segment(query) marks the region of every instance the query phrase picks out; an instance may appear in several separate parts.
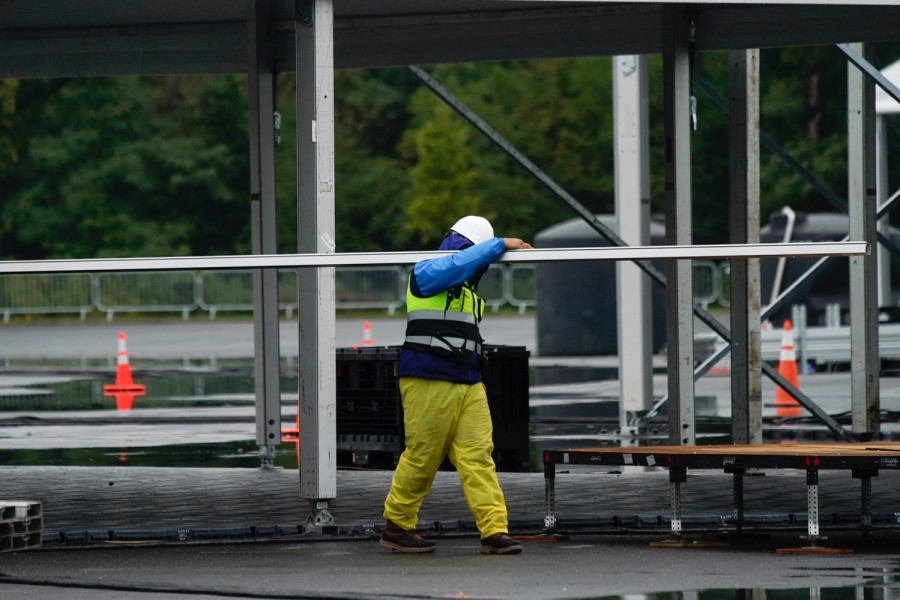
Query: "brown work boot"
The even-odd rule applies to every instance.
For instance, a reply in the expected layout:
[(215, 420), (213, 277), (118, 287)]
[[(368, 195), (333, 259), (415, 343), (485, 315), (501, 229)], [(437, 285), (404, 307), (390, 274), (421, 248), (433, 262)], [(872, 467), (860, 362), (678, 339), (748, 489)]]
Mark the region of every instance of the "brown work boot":
[(480, 554), (516, 554), (521, 553), (523, 548), (521, 543), (515, 540), (505, 533), (497, 533), (481, 540)]
[(383, 530), (379, 545), (383, 549), (395, 552), (408, 553), (422, 553), (433, 552), (435, 549), (435, 543), (426, 540), (414, 530), (405, 530), (389, 520)]

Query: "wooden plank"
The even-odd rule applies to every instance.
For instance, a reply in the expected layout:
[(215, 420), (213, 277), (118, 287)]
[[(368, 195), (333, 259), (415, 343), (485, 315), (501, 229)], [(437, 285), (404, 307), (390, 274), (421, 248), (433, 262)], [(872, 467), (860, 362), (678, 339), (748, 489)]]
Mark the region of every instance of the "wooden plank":
[(883, 456), (887, 454), (896, 454), (900, 457), (900, 442), (880, 442), (876, 443), (798, 443), (747, 445), (687, 446), (663, 445), (665, 446), (578, 448), (551, 451), (555, 453), (624, 455), (622, 454), (689, 456), (697, 455), (710, 456), (807, 456), (820, 455), (856, 457)]

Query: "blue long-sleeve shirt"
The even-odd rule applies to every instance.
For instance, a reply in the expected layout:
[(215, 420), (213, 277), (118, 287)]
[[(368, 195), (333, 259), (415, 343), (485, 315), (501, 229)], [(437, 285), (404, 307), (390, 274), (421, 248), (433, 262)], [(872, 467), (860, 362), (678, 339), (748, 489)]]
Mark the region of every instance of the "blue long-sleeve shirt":
[[(502, 256), (505, 251), (505, 245), (502, 238), (496, 237), (482, 243), (464, 248), (458, 252), (448, 256), (421, 261), (415, 265), (410, 276), (410, 286), (413, 293), (421, 297), (429, 297), (458, 286), (486, 268)], [(473, 384), (481, 381), (481, 373), (477, 358), (473, 355), (470, 361), (463, 363), (455, 362), (425, 351), (416, 350), (403, 347), (398, 362), (398, 377), (408, 376), (442, 380), (460, 383)], [(469, 243), (465, 238), (456, 233), (446, 238), (440, 249), (445, 250), (455, 250)]]

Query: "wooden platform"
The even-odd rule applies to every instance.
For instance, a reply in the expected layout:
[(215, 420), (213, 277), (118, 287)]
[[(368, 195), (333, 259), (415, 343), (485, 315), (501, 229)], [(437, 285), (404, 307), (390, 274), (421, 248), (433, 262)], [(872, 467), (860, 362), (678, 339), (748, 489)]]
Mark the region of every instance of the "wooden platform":
[(727, 469), (739, 468), (838, 469), (900, 469), (900, 442), (866, 442), (862, 443), (799, 443), (699, 446), (666, 446), (583, 448), (545, 451), (544, 464), (575, 464), (662, 467), (674, 465), (702, 469), (722, 468)]
[[(766, 469), (792, 469), (805, 471), (807, 492), (807, 539), (813, 547), (826, 538), (820, 534), (819, 493), (819, 470), (850, 470), (854, 479), (860, 480), (859, 505), (859, 527), (866, 532), (872, 525), (872, 503), (871, 480), (882, 470), (900, 470), (900, 442), (860, 442), (856, 443), (801, 443), (703, 446), (669, 446), (584, 448), (544, 451), (546, 513), (544, 524), (546, 530), (553, 531), (557, 523), (555, 511), (555, 477), (557, 465), (583, 465), (629, 467), (651, 467), (668, 469), (669, 473), (672, 534), (680, 536), (683, 531), (681, 486), (687, 481), (687, 469), (720, 469), (733, 475), (733, 518), (726, 522), (740, 532), (744, 522), (744, 478), (750, 472)], [(899, 496), (893, 510), (900, 510)]]

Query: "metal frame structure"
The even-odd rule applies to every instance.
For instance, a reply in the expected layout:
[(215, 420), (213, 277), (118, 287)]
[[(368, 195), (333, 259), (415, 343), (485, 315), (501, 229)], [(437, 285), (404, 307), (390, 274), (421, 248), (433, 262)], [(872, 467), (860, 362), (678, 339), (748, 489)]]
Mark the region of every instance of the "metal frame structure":
[[(116, 261), (53, 261), (43, 264), (3, 263), (3, 272), (74, 272), (112, 267), (128, 270), (183, 268), (258, 268), (255, 291), (258, 439), (265, 460), (281, 426), (274, 402), (277, 395), (277, 304), (272, 292), (272, 266), (317, 266), (302, 270), (300, 328), (303, 463), (300, 470), (301, 495), (314, 509), (307, 526), (317, 530), (331, 522), (326, 503), (334, 496), (334, 386), (328, 370), (333, 356), (335, 264), (398, 264), (394, 262), (358, 263), (334, 253), (334, 128), (332, 78), (334, 69), (510, 59), (662, 53), (665, 73), (666, 199), (671, 221), (668, 230), (670, 249), (666, 276), (641, 266), (658, 254), (636, 249), (616, 249), (605, 258), (636, 261), (655, 281), (667, 281), (672, 428), (678, 443), (693, 443), (693, 394), (691, 274), (686, 260), (693, 257), (757, 258), (759, 250), (740, 255), (739, 246), (701, 249), (691, 246), (690, 183), (691, 62), (695, 52), (822, 44), (896, 41), (900, 35), (900, 7), (892, 0), (781, 0), (777, 3), (739, 0), (698, 0), (689, 4), (669, 1), (387, 0), (45, 0), (39, 3), (15, 2), (0, 4), (0, 77), (11, 78), (207, 73), (247, 73), (250, 77), (253, 250), (258, 256)], [(298, 83), (298, 255), (274, 256), (271, 81), (275, 72), (296, 71)], [(868, 323), (853, 339), (854, 361), (865, 381), (855, 387), (854, 411), (863, 415), (853, 430), (869, 434), (876, 422), (869, 417), (878, 405), (877, 382), (871, 382), (873, 347), (877, 349), (877, 332), (872, 332), (871, 258), (857, 259), (862, 294), (854, 300), (854, 329)], [(866, 157), (862, 165), (865, 193), (850, 199), (854, 241), (873, 243), (869, 186), (870, 92), (859, 95), (861, 122), (850, 135), (861, 138)], [(707, 313), (692, 310), (722, 338), (731, 341), (729, 332)], [(731, 154), (754, 153), (740, 135), (732, 136)], [(508, 260), (535, 260), (540, 254), (509, 253)], [(425, 257), (421, 254), (377, 258), (401, 262)], [(546, 260), (579, 260), (570, 250)], [(764, 364), (761, 370), (781, 384), (787, 383)], [(732, 304), (749, 302), (739, 288)], [(742, 328), (733, 343), (750, 343)], [(554, 184), (547, 186), (562, 199), (566, 194)]]

